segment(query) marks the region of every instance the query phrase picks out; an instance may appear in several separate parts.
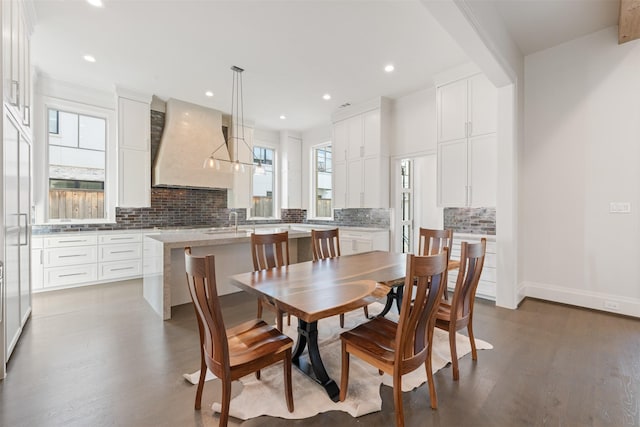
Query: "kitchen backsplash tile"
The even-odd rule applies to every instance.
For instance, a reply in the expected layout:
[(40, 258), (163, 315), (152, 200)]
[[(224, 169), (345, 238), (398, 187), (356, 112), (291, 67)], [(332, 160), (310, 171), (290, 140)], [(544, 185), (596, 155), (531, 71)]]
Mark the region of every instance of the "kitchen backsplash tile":
[(307, 223), (312, 224), (317, 224), (341, 226), (367, 227), (374, 228), (390, 228), (390, 209), (362, 209), (334, 209), (334, 221), (318, 220), (308, 220)]
[(444, 229), (453, 229), (454, 232), (463, 233), (496, 235), (496, 208), (444, 208)]

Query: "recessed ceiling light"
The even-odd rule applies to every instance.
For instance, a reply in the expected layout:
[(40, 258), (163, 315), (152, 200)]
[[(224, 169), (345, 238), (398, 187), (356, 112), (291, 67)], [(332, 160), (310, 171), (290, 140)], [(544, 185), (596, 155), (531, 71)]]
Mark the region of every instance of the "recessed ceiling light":
[(394, 71), (395, 67), (393, 66), (395, 65), (389, 64), (384, 67), (384, 70), (389, 73), (393, 71)]
[(94, 57), (91, 55), (85, 55), (84, 54), (83, 59), (88, 62), (95, 63), (96, 61), (95, 57)]
[(285, 118), (286, 120), (286, 116), (284, 115), (280, 115), (280, 119), (284, 120)]
[(88, 3), (93, 6), (98, 7), (102, 7), (104, 6), (102, 0), (87, 0)]
[(207, 97), (213, 97), (214, 95), (215, 94), (211, 91), (206, 91), (205, 94)]
[(331, 95), (327, 93), (328, 94), (324, 94), (323, 97), (324, 100), (329, 100), (331, 99)]

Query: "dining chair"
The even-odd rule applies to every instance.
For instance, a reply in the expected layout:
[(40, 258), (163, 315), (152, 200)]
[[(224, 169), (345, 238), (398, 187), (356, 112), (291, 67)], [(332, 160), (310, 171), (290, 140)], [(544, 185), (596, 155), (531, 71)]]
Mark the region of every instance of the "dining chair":
[(199, 381), (195, 401), (195, 409), (200, 410), (202, 395), (207, 369), (216, 375), (222, 382), (222, 391), (221, 408), (219, 426), (227, 426), (231, 396), (231, 382), (254, 372), (259, 379), (261, 370), (282, 360), (284, 368), (284, 381), (285, 395), (289, 412), (294, 411), (291, 376), (292, 340), (281, 332), (259, 319), (248, 321), (229, 329), (225, 328), (216, 284), (214, 255), (208, 255), (203, 257), (193, 256), (190, 247), (185, 247), (185, 262), (187, 282), (194, 307), (199, 331), (201, 364)]
[[(276, 268), (289, 265), (290, 261), (289, 254), (288, 231), (279, 233), (263, 234), (251, 233), (251, 249), (254, 271)], [(283, 326), (282, 319), (283, 313), (273, 302), (263, 298), (258, 299), (257, 317), (262, 318), (263, 307), (267, 307), (276, 312), (276, 322), (278, 330), (283, 331)], [(290, 325), (290, 314), (287, 314), (288, 325)]]
[[(316, 230), (312, 229), (311, 234), (313, 261), (338, 257), (340, 256), (339, 229), (322, 230)], [(339, 315), (340, 327), (344, 328), (344, 313)], [(368, 306), (363, 307), (365, 318), (369, 319)]]
[(448, 255), (446, 247), (442, 253), (429, 256), (407, 255), (405, 286), (408, 296), (404, 298), (397, 323), (383, 317), (377, 317), (348, 331), (341, 334), (342, 350), (342, 371), (340, 391), (340, 400), (344, 401), (348, 392), (349, 358), (351, 354), (374, 366), (382, 373), (390, 374), (393, 378), (394, 398), (397, 427), (404, 426), (401, 380), (403, 375), (413, 371), (424, 364), (426, 371), (432, 409), (437, 409), (437, 400), (433, 377), (431, 356), (435, 318), (445, 285)]
[(439, 307), (436, 318), (436, 327), (448, 331), (452, 364), (453, 380), (459, 380), (458, 362), (456, 344), (456, 332), (466, 326), (472, 350), (472, 360), (477, 361), (477, 353), (472, 325), (474, 301), (477, 288), (483, 268), (486, 250), (486, 239), (482, 238), (480, 243), (472, 243), (462, 242), (461, 249), (460, 265), (455, 288), (451, 303), (443, 301)]
[[(448, 270), (450, 270), (458, 268), (458, 261), (451, 261), (451, 257), (453, 240), (453, 229), (429, 229), (420, 227), (419, 234), (418, 255), (431, 255), (442, 252), (445, 247), (448, 249)], [(443, 294), (446, 301), (448, 298), (448, 290), (446, 285)]]

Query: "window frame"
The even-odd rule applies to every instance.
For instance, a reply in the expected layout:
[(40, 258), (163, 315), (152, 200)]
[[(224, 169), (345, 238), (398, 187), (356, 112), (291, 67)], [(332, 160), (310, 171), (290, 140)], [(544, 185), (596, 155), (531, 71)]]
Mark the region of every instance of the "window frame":
[(250, 215), (253, 206), (254, 178), (254, 167), (248, 172), (251, 174), (250, 185), (250, 205), (246, 210), (246, 214), (247, 220), (269, 220), (280, 219), (279, 194), (279, 151), (277, 146), (261, 141), (254, 143), (251, 149), (251, 160), (253, 163), (254, 149), (257, 148), (267, 149), (273, 151), (273, 177), (272, 188), (273, 216), (269, 217), (255, 216)]
[(316, 151), (324, 147), (332, 147), (332, 173), (334, 164), (332, 141), (328, 141), (311, 146), (310, 157), (310, 167), (311, 175), (310, 180), (311, 188), (309, 193), (310, 195), (310, 210), (311, 215), (309, 219), (317, 220), (334, 221), (334, 191), (333, 173), (332, 175), (331, 188), (332, 194), (330, 211), (331, 215), (326, 217), (318, 216), (316, 200), (317, 200), (317, 166)]
[[(34, 200), (35, 208), (39, 218), (44, 219), (35, 223), (44, 225), (49, 224), (55, 225), (66, 224), (108, 224), (116, 222), (115, 214), (117, 201), (117, 184), (118, 180), (117, 171), (117, 146), (116, 117), (115, 110), (108, 108), (86, 104), (65, 99), (43, 96), (39, 115), (42, 121), (38, 129), (42, 142), (42, 167), (34, 168), (34, 179), (42, 189), (40, 197)], [(70, 113), (98, 118), (105, 120), (105, 167), (104, 190), (104, 217), (89, 219), (49, 219), (49, 110), (64, 111)]]

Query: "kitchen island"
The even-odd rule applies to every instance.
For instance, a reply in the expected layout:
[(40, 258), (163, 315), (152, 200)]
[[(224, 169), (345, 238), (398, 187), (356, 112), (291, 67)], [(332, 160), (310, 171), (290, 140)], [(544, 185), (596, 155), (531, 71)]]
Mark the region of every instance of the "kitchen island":
[(155, 311), (165, 320), (170, 319), (172, 306), (191, 302), (185, 276), (184, 257), (184, 247), (190, 246), (194, 255), (215, 254), (216, 279), (218, 292), (221, 295), (240, 291), (237, 287), (233, 286), (228, 279), (231, 275), (252, 271), (253, 265), (250, 249), (251, 233), (273, 233), (289, 231), (290, 262), (294, 263), (311, 260), (310, 227), (285, 225), (272, 225), (266, 226), (215, 229), (191, 229), (159, 230), (155, 233), (146, 233), (143, 244), (143, 296)]

